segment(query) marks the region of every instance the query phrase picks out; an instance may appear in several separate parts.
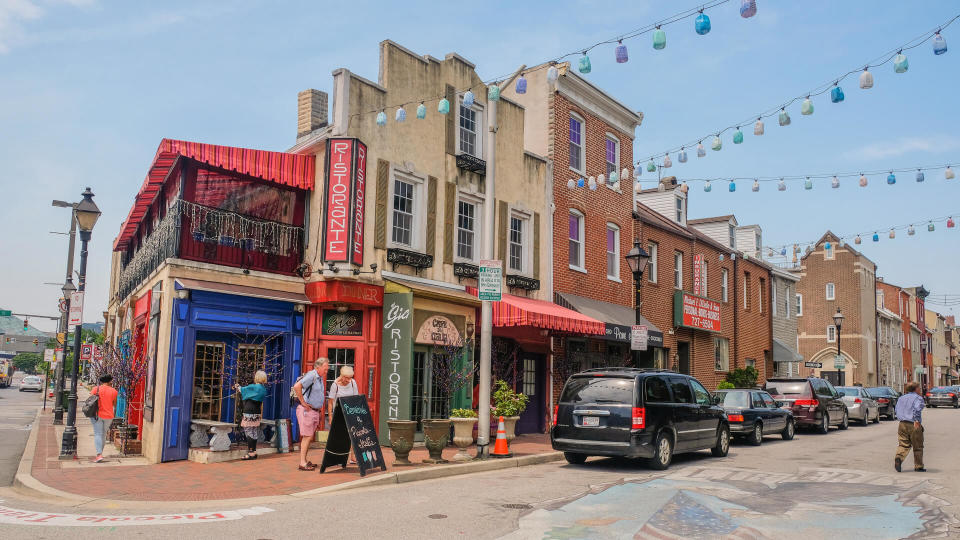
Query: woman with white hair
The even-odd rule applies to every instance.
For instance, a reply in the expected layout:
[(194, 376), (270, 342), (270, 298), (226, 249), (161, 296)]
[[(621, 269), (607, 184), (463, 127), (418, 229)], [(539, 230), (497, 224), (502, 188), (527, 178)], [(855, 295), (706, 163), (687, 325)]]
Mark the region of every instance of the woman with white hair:
[[(333, 416), (337, 402), (337, 398), (358, 395), (359, 391), (354, 376), (354, 368), (349, 365), (345, 365), (340, 368), (340, 376), (332, 382), (328, 396), (329, 398), (329, 423), (332, 427)], [(352, 448), (350, 463), (355, 465), (356, 461), (352, 457)]]
[(267, 381), (267, 374), (262, 369), (255, 372), (253, 384), (241, 387), (238, 383), (233, 386), (239, 392), (242, 402), (243, 417), (240, 424), (244, 432), (248, 447), (248, 453), (241, 460), (248, 460), (257, 459), (258, 455), (256, 449), (262, 415), (262, 403), (267, 393), (266, 385)]

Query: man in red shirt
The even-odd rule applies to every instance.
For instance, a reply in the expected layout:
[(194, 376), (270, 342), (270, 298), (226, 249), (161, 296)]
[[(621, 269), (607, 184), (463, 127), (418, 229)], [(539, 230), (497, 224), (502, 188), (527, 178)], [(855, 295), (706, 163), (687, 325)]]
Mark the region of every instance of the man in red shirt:
[(100, 377), (100, 385), (94, 388), (91, 393), (98, 396), (98, 412), (97, 417), (90, 419), (93, 425), (95, 445), (97, 454), (92, 463), (101, 463), (105, 461), (102, 455), (104, 444), (104, 435), (106, 427), (113, 419), (118, 393), (112, 386), (113, 375), (107, 374)]

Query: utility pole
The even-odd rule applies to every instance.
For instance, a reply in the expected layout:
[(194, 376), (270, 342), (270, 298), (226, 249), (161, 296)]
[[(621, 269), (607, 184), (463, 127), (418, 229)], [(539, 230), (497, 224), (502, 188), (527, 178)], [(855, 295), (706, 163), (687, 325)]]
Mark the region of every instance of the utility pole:
[[(492, 303), (486, 300), (481, 302), (481, 311), (479, 385), (478, 438), (477, 442), (478, 457), (485, 458), (489, 456), (490, 426), (490, 408), (492, 368), (491, 356), (492, 338)], [(496, 237), (495, 216), (496, 197), (495, 193), (496, 145), (498, 100), (487, 99), (487, 128), (488, 134), (486, 142), (487, 147), (485, 169), (485, 193), (483, 230), (485, 239), (483, 246), (483, 260), (493, 260), (495, 256), (494, 242)], [(508, 86), (527, 66), (522, 65), (512, 76), (502, 83), (501, 88)]]

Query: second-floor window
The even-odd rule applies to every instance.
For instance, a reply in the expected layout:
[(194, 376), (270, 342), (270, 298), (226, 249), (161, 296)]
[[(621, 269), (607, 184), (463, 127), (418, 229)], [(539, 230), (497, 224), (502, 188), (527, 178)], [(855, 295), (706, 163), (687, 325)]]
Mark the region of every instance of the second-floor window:
[(728, 224), (729, 241), (729, 245), (731, 249), (736, 249), (736, 230), (733, 224)]
[(569, 165), (571, 169), (580, 172), (584, 171), (585, 158), (584, 155), (584, 122), (579, 116), (571, 115), (569, 122)]
[(676, 251), (674, 255), (674, 288), (683, 290), (683, 271), (682, 267), (683, 261), (683, 256), (682, 252)]
[(394, 187), (392, 225), (392, 241), (396, 244), (412, 247), (414, 235), (414, 219), (416, 188), (414, 183), (395, 178)]
[(658, 244), (654, 242), (649, 242), (648, 245), (647, 250), (650, 257), (647, 269), (647, 277), (649, 282), (653, 283), (657, 283), (658, 277)]
[(759, 311), (761, 314), (765, 312), (766, 290), (766, 280), (762, 278), (758, 279), (759, 287)]
[(827, 283), (825, 289), (825, 294), (826, 300), (835, 300), (835, 283)]
[(459, 152), (481, 158), (483, 154), (482, 141), (482, 112), (476, 104), (469, 108), (464, 106), (461, 101), (459, 108), (459, 128), (458, 132), (459, 140)]
[(797, 293), (799, 294), (796, 294), (796, 316), (799, 316), (798, 317), (803, 315), (803, 299), (802, 294)]
[(607, 274), (608, 279), (615, 280), (619, 280), (619, 258), (620, 229), (616, 225), (607, 223), (606, 240)]
[(728, 283), (729, 279), (729, 271), (724, 267), (721, 271), (721, 278), (722, 276), (721, 285), (721, 297), (723, 302), (729, 302), (729, 287)]
[(510, 217), (509, 240), (509, 269), (513, 271), (520, 272), (526, 271), (524, 262), (525, 256), (524, 252), (526, 231), (526, 220), (519, 216), (515, 215)]
[(676, 219), (677, 222), (682, 224), (683, 220), (684, 212), (683, 213), (684, 205), (684, 199), (681, 197), (676, 197), (675, 203)]
[(609, 184), (610, 173), (619, 171), (619, 140), (611, 134), (607, 134), (605, 141), (605, 154), (606, 168), (605, 172)]
[(477, 213), (478, 205), (472, 202), (464, 200), (458, 201), (457, 225), (457, 257), (468, 260), (474, 260), (476, 248)]
[(831, 343), (836, 342), (836, 327), (833, 325), (829, 325), (827, 328), (827, 342)]
[(583, 271), (584, 267), (584, 245), (583, 241), (584, 227), (584, 215), (572, 209), (569, 215), (569, 267)]

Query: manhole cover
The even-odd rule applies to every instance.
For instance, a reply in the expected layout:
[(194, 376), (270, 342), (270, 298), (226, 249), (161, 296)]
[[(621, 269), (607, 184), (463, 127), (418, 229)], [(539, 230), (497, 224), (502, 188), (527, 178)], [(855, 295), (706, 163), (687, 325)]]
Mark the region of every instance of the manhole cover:
[(433, 519), (443, 519), (447, 518), (447, 515), (441, 514), (432, 514), (427, 516), (428, 518)]
[(509, 503), (501, 505), (503, 508), (512, 509), (529, 509), (533, 508), (532, 505), (523, 503)]

